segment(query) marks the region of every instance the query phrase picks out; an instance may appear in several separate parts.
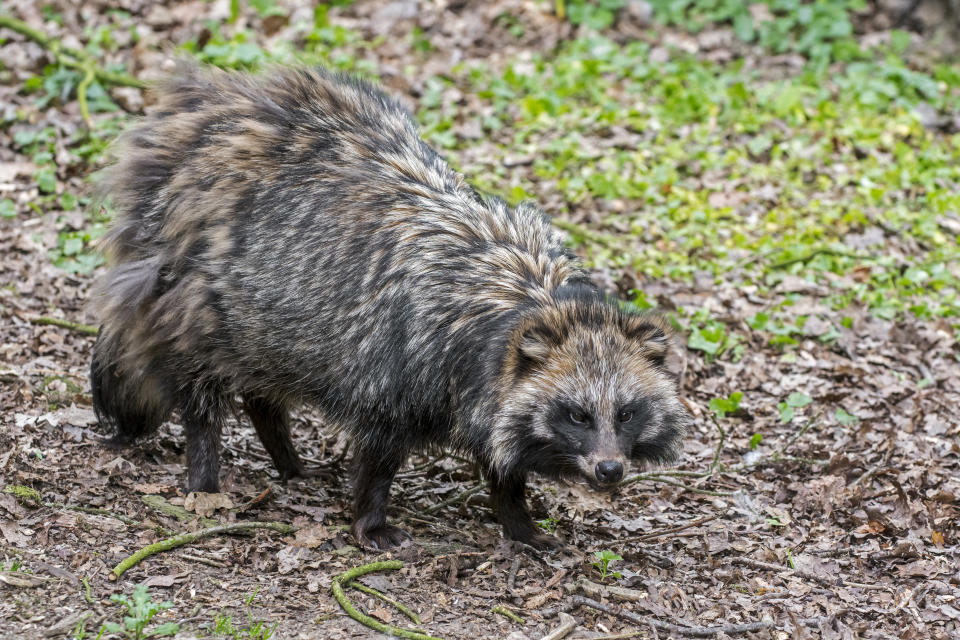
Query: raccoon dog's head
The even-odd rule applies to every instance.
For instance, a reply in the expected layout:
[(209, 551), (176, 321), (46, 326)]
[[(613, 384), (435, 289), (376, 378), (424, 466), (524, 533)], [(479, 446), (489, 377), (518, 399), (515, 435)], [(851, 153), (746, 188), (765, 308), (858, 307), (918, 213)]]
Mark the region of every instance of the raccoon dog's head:
[(522, 320), (512, 337), (505, 360), (499, 419), (491, 435), (490, 446), (493, 468), (504, 475), (513, 470), (534, 471), (550, 477), (582, 478), (596, 489), (613, 488), (622, 479), (629, 459), (644, 464), (670, 461), (677, 457), (679, 441), (690, 419), (678, 398), (676, 378), (664, 368), (670, 330), (661, 318), (628, 312), (594, 294), (573, 296), (542, 307)]

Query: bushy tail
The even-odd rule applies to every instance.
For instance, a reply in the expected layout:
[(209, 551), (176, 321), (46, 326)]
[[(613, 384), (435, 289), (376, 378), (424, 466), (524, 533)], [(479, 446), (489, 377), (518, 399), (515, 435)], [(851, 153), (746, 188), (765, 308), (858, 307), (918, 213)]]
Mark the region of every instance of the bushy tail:
[(129, 370), (118, 365), (116, 359), (116, 339), (101, 328), (93, 352), (90, 374), (94, 411), (103, 430), (110, 436), (109, 443), (117, 445), (127, 444), (154, 432), (172, 411), (170, 396), (166, 391), (161, 378), (154, 373), (142, 370)]

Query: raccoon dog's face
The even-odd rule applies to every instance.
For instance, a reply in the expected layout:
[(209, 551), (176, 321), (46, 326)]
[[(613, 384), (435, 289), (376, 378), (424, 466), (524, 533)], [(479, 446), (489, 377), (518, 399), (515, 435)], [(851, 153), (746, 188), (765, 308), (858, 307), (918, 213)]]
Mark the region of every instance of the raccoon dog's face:
[(670, 461), (676, 457), (679, 441), (690, 418), (678, 400), (675, 378), (663, 367), (668, 345), (668, 330), (662, 319), (628, 313), (609, 304), (568, 301), (533, 318), (517, 330), (507, 366), (513, 378), (502, 407), (501, 419), (491, 441), (494, 460), (552, 477), (582, 478), (596, 489), (614, 488), (623, 477), (629, 459), (643, 463)]

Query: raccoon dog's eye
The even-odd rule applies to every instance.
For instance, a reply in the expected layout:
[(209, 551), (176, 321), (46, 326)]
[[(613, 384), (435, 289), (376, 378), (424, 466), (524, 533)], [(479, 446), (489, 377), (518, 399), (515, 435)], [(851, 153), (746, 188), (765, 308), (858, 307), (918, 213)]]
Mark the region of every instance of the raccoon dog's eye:
[(580, 410), (575, 409), (570, 411), (569, 416), (572, 422), (576, 424), (586, 424), (588, 420), (586, 413)]
[(625, 423), (630, 421), (635, 414), (631, 411), (624, 410), (619, 412), (618, 418), (621, 423)]

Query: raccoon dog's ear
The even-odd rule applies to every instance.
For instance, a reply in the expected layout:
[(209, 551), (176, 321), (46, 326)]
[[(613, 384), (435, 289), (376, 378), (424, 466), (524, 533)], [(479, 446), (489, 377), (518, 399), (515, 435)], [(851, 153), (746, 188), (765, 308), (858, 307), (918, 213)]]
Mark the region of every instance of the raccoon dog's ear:
[(658, 322), (647, 319), (638, 318), (635, 322), (628, 323), (624, 330), (624, 334), (627, 338), (641, 344), (641, 354), (658, 364), (663, 365), (669, 346), (670, 337), (669, 330)]
[(552, 348), (556, 343), (555, 338), (549, 330), (541, 326), (533, 326), (524, 331), (521, 335), (518, 345), (518, 354), (521, 362), (528, 366), (540, 364), (546, 361), (550, 354)]

